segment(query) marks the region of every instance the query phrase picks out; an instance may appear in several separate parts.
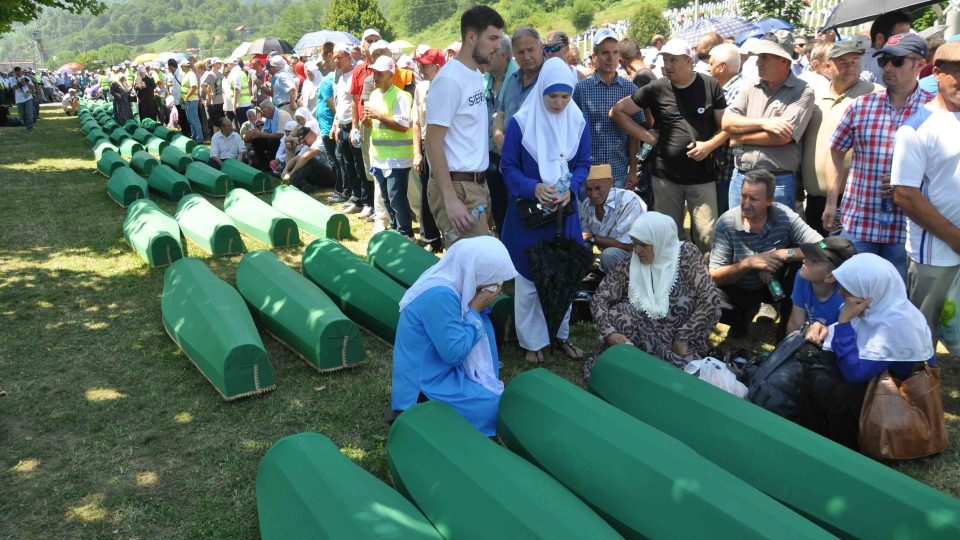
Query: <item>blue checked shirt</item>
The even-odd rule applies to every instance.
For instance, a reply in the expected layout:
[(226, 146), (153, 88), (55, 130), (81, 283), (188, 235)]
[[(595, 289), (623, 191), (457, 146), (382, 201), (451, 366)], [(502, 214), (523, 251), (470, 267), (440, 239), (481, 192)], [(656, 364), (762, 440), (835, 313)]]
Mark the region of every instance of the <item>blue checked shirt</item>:
[[(610, 164), (615, 186), (621, 188), (625, 186), (629, 159), (627, 143), (629, 138), (608, 116), (609, 111), (618, 101), (633, 94), (638, 89), (633, 83), (619, 76), (609, 85), (603, 82), (597, 74), (578, 82), (573, 93), (573, 99), (583, 113), (590, 131), (591, 145), (591, 161), (593, 165)], [(645, 122), (645, 112), (641, 111), (631, 118), (639, 124)]]

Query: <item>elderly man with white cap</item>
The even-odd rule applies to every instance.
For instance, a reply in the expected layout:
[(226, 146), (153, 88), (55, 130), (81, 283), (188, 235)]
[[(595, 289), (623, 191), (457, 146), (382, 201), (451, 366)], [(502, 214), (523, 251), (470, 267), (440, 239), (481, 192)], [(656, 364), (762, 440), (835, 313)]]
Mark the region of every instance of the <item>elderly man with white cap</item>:
[(296, 111), (298, 81), (293, 73), (288, 67), (286, 60), (280, 55), (275, 55), (267, 59), (267, 70), (271, 77), (270, 86), (264, 89), (265, 93), (271, 96), (274, 106), (292, 114)]
[(213, 57), (206, 60), (206, 65), (207, 69), (203, 74), (200, 81), (202, 93), (209, 123), (211, 130), (215, 132), (220, 127), (220, 120), (224, 115), (223, 72), (222, 74), (223, 63), (221, 58)]

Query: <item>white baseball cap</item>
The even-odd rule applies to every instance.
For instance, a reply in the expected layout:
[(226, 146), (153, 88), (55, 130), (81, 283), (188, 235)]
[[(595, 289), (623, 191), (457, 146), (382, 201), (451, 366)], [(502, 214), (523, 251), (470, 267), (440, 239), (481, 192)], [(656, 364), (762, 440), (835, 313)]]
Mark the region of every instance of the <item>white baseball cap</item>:
[(381, 72), (395, 72), (395, 64), (393, 60), (390, 56), (381, 56), (370, 66), (373, 70)]
[(689, 56), (693, 60), (696, 53), (684, 39), (671, 39), (659, 50), (659, 55)]
[(270, 57), (268, 61), (270, 66), (276, 68), (283, 67), (286, 63), (282, 56), (278, 55)]
[(362, 37), (362, 41), (366, 41), (368, 37), (373, 36), (381, 37), (381, 35), (377, 30), (370, 28), (368, 28), (363, 32)]
[(375, 51), (380, 50), (389, 50), (389, 43), (386, 41), (381, 39), (371, 44), (368, 52), (372, 55)]
[(614, 39), (615, 41), (619, 41), (619, 39), (615, 33), (609, 28), (604, 28), (596, 33), (593, 38), (593, 42), (594, 46), (598, 45), (607, 39)]

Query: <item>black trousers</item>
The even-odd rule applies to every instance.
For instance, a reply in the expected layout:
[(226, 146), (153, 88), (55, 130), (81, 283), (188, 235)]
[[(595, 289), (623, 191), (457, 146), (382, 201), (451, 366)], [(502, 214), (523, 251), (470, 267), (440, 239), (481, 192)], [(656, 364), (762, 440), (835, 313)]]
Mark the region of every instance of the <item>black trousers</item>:
[(331, 187), (335, 185), (336, 181), (336, 174), (325, 156), (317, 156), (307, 161), (307, 163), (291, 175), (290, 179), (290, 183), (302, 191), (309, 193), (315, 191), (321, 187)]
[(332, 138), (327, 135), (323, 135), (321, 139), (327, 155), (327, 160), (332, 169), (335, 176), (335, 184), (334, 186), (335, 192), (341, 194), (345, 192), (346, 188), (346, 179), (342, 177), (337, 156), (337, 144)]
[(251, 165), (261, 170), (268, 170), (270, 162), (275, 156), (280, 144), (280, 138), (261, 138), (252, 139), (251, 143), (254, 154), (254, 161)]
[(182, 134), (187, 137), (191, 137), (192, 134), (189, 122), (183, 105), (178, 105), (176, 106), (178, 113), (178, 123)]
[(221, 120), (224, 116), (223, 104), (208, 104), (206, 107), (208, 114), (209, 127), (210, 137), (214, 133), (218, 132), (219, 130)]
[(750, 325), (759, 310), (761, 303), (767, 303), (772, 305), (777, 309), (779, 316), (779, 322), (777, 326), (777, 343), (785, 337), (786, 327), (793, 308), (791, 297), (794, 281), (801, 265), (800, 263), (793, 263), (777, 274), (776, 278), (780, 281), (784, 292), (784, 298), (778, 302), (774, 301), (767, 286), (757, 290), (750, 290), (744, 289), (735, 284), (718, 287), (720, 294), (721, 322), (730, 326), (730, 332), (734, 337), (746, 335)]

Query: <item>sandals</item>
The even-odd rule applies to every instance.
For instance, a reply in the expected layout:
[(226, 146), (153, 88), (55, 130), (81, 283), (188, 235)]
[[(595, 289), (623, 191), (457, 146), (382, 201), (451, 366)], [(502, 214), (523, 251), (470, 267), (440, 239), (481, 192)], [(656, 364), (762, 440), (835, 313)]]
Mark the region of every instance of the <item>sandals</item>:
[(544, 359), (543, 355), (541, 351), (535, 351), (525, 350), (524, 358), (527, 364), (540, 364), (544, 363)]
[(562, 339), (557, 339), (554, 344), (555, 347), (560, 349), (570, 360), (580, 360), (584, 359), (585, 355), (584, 351), (572, 343), (571, 341)]

